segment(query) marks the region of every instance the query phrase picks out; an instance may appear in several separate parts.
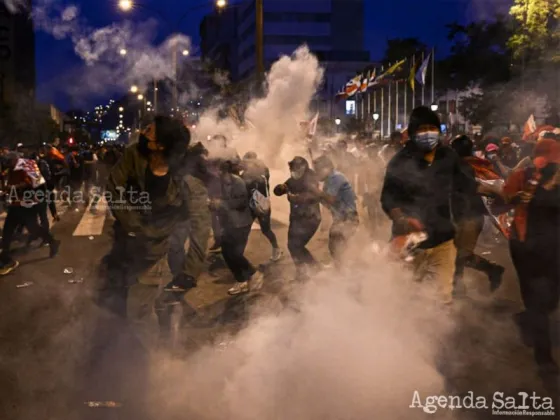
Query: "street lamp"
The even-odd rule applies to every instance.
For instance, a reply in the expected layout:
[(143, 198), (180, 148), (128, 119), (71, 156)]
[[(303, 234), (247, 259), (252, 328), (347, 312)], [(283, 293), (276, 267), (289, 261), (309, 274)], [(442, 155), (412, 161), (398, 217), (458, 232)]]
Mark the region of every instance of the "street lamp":
[(216, 2), (216, 6), (221, 9), (225, 8), (227, 5), (227, 1), (225, 0), (217, 0)]
[(119, 52), (121, 56), (125, 56), (127, 54), (127, 50), (123, 48), (123, 50), (122, 48)]
[(335, 123), (338, 127), (341, 123), (341, 119), (340, 118), (336, 118), (335, 121)]
[(145, 97), (141, 94), (139, 94), (137, 98), (139, 99), (137, 100), (143, 100), (144, 98)]
[(124, 110), (124, 108), (123, 107), (119, 107), (119, 112), (123, 112)]
[(189, 56), (190, 53), (188, 49), (187, 51), (186, 49), (182, 51), (183, 56)]
[(376, 123), (379, 119), (380, 118), (380, 114), (378, 112), (374, 112), (373, 117), (373, 118)]
[(130, 91), (132, 93), (137, 93), (138, 91), (138, 87), (136, 85), (132, 85), (134, 86), (131, 86)]
[(128, 11), (132, 9), (133, 5), (133, 4), (132, 0), (120, 0), (118, 4), (119, 8), (124, 11)]
[(431, 108), (432, 111), (435, 112), (438, 110), (438, 105), (435, 103), (433, 103), (430, 108)]

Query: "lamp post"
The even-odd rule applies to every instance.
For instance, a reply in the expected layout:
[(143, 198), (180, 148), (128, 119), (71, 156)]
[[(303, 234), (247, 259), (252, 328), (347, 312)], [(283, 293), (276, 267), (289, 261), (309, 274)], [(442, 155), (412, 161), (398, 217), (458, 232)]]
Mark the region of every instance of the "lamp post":
[[(204, 7), (208, 7), (208, 3), (203, 3), (187, 9), (174, 24), (160, 11), (152, 8), (142, 3), (131, 0), (119, 0), (118, 6), (123, 12), (128, 12), (137, 7), (158, 15), (172, 29), (175, 34), (179, 33), (180, 24), (194, 10)], [(179, 51), (185, 57), (189, 56), (191, 52), (187, 49), (179, 50), (179, 46), (177, 40), (175, 39), (172, 46), (172, 62), (174, 75), (173, 98), (173, 107), (176, 108), (178, 101), (178, 59)], [(228, 7), (227, 0), (216, 0), (215, 5), (218, 9), (224, 9)], [(154, 77), (154, 111), (157, 112), (157, 81)], [(262, 1), (263, 0), (257, 0), (257, 2)]]
[(437, 112), (438, 108), (439, 108), (437, 104), (435, 103), (433, 103), (430, 107), (433, 112)]
[(336, 118), (335, 120), (335, 124), (337, 128), (337, 132), (338, 134), (340, 130), (341, 120), (340, 118)]

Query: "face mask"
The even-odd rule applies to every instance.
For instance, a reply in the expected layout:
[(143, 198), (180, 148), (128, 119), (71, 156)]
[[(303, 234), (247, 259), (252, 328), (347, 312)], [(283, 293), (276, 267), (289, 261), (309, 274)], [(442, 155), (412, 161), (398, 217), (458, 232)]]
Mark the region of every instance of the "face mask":
[(305, 173), (305, 169), (299, 169), (296, 171), (291, 171), (290, 174), (291, 175), (293, 179), (300, 179), (302, 178), (304, 173)]
[(434, 150), (438, 144), (439, 140), (439, 131), (429, 131), (427, 132), (418, 133), (414, 138), (414, 141), (420, 150), (428, 152)]

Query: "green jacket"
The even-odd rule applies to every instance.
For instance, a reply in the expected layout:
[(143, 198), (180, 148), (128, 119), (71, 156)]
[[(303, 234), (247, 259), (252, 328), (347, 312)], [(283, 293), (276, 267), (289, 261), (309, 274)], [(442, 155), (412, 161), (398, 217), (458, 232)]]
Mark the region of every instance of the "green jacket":
[[(196, 279), (203, 271), (206, 258), (206, 252), (211, 223), (207, 190), (203, 183), (190, 175), (171, 178), (165, 195), (152, 202), (147, 195), (145, 182), (148, 165), (147, 159), (139, 153), (137, 143), (126, 148), (124, 154), (110, 172), (107, 188), (109, 206), (121, 228), (130, 236), (132, 241), (142, 244), (141, 251), (131, 257), (143, 260), (142, 266), (148, 267), (166, 257), (169, 247), (168, 239), (176, 225), (181, 222), (188, 220), (191, 226), (190, 247), (185, 259), (184, 273)], [(158, 217), (153, 216), (152, 209), (159, 209)]]

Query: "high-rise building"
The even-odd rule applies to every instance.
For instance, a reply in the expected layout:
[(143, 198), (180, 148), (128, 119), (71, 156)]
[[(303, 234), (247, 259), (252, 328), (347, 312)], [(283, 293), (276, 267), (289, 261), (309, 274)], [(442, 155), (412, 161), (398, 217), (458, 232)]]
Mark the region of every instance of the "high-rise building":
[[(0, 6), (0, 102), (11, 102), (22, 98), (34, 100), (35, 90), (35, 39), (33, 22), (28, 12), (10, 13), (2, 2)], [(29, 0), (28, 7), (31, 11), (31, 0)]]
[[(264, 0), (264, 7), (264, 55), (265, 67), (269, 66), (283, 54), (290, 54), (298, 47), (305, 44), (323, 61), (336, 62), (369, 62), (369, 52), (363, 49), (364, 27), (364, 0)], [(254, 0), (248, 0), (228, 10), (214, 12), (203, 20), (200, 30), (203, 57), (219, 63), (220, 68), (226, 66), (233, 80), (244, 79), (254, 73), (256, 68), (256, 21)]]

